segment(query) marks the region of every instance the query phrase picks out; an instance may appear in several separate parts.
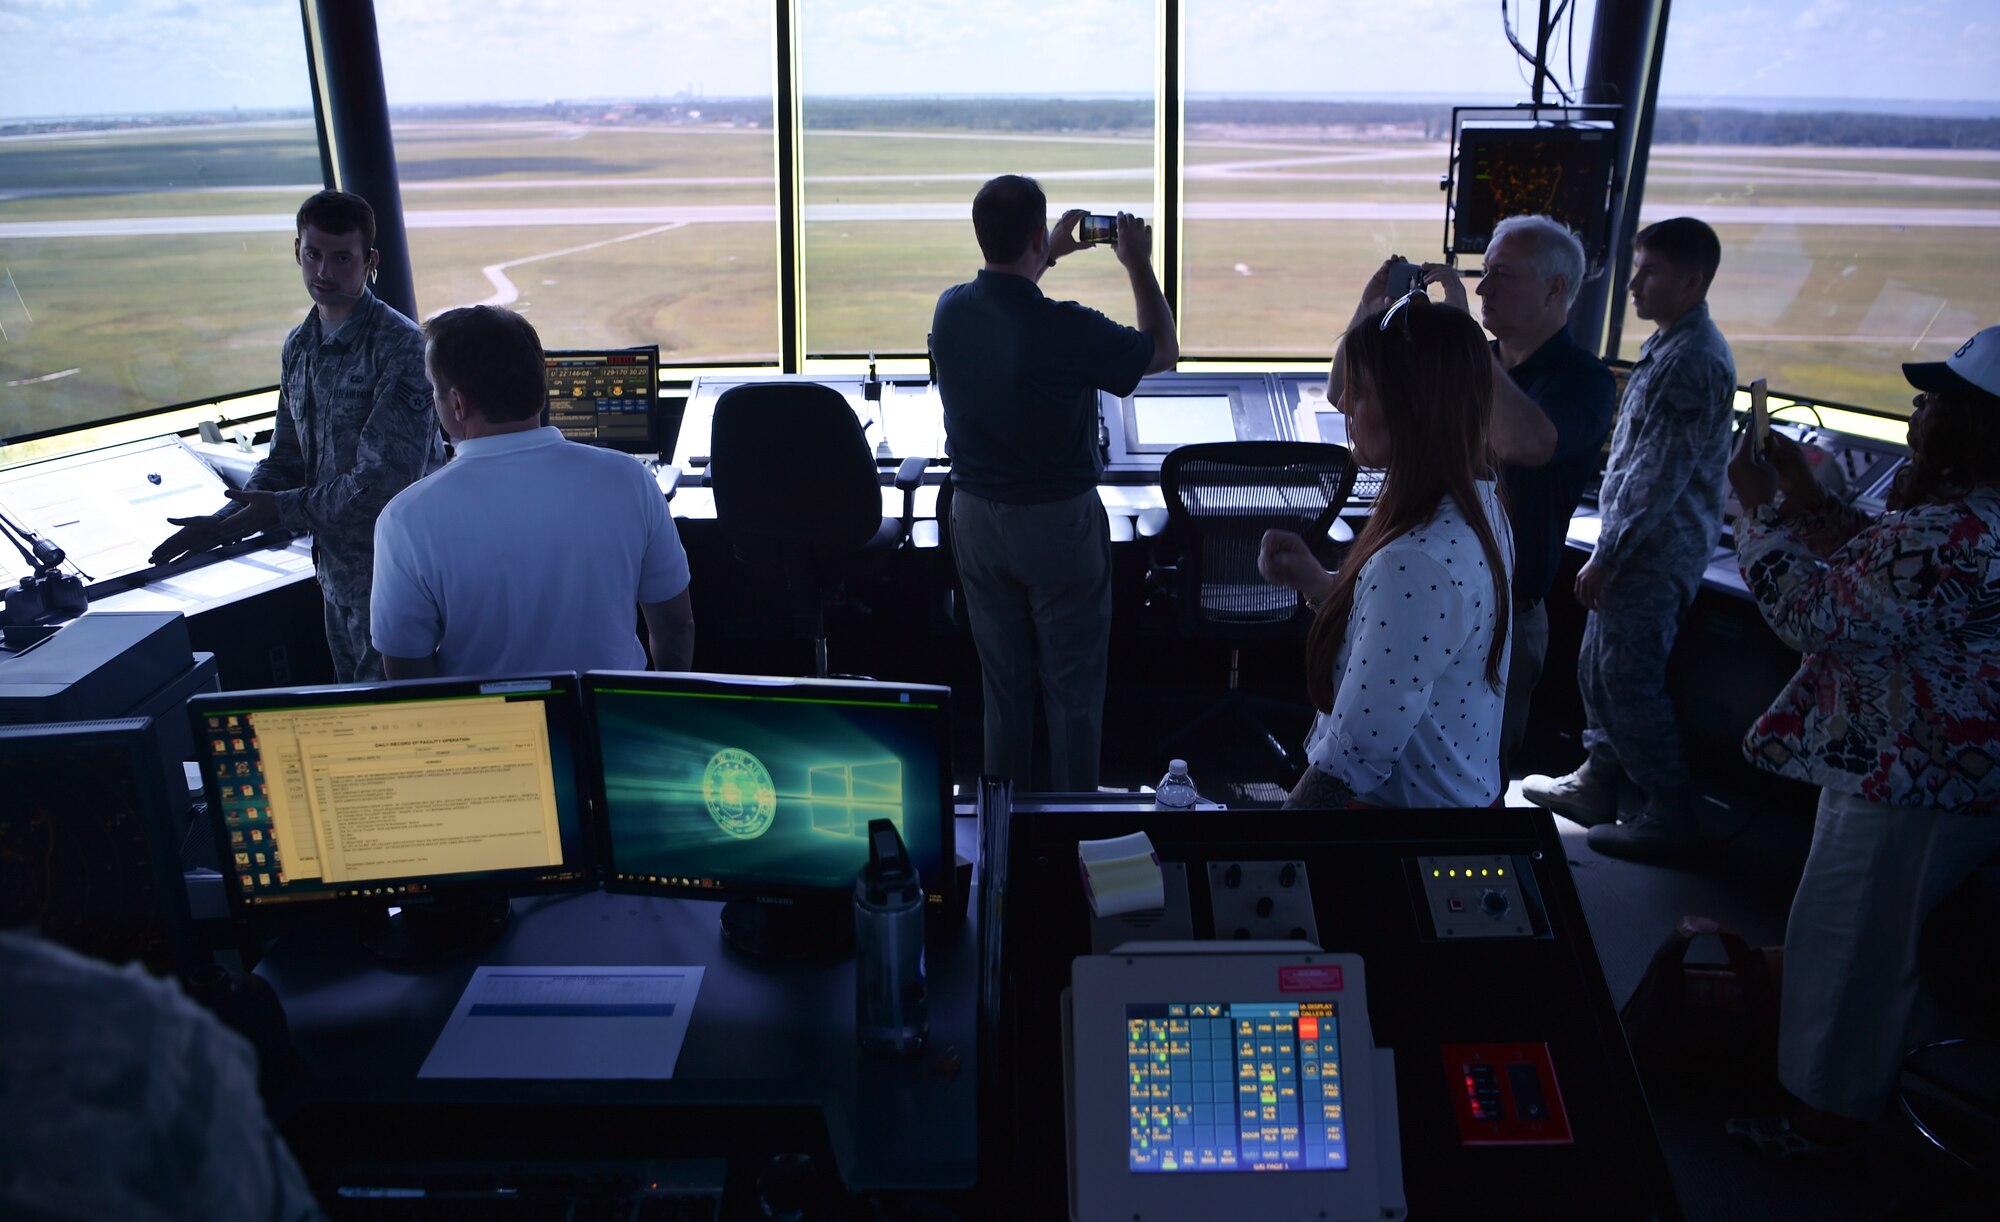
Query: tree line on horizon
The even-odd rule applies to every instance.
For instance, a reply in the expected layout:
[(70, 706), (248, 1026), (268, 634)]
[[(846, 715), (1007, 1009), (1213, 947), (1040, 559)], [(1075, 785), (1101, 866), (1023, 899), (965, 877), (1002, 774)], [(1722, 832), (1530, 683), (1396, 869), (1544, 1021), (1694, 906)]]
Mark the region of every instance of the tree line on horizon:
[[(1657, 144), (1865, 147), (1923, 149), (2000, 149), (2000, 118), (1897, 115), (1856, 111), (1778, 112), (1719, 107), (1662, 107), (1655, 115), (1652, 139)], [(1027, 133), (1151, 133), (1155, 119), (1154, 105), (1145, 99), (1036, 97), (808, 97), (800, 108), (806, 130), (910, 130)], [(1450, 138), (1452, 107), (1439, 103), (1221, 98), (1188, 100), (1185, 110), (1188, 126), (1276, 127), (1313, 130), (1326, 139), (1358, 130), (1432, 141)], [(403, 121), (520, 119), (599, 125), (650, 123), (767, 127), (773, 118), (770, 98), (675, 98), (629, 101), (560, 101), (543, 104), (465, 104), (391, 108), (393, 118)], [(276, 118), (310, 118), (310, 112), (259, 111), (35, 120), (0, 125), (0, 136), (65, 131), (137, 130), (178, 124), (201, 125)]]

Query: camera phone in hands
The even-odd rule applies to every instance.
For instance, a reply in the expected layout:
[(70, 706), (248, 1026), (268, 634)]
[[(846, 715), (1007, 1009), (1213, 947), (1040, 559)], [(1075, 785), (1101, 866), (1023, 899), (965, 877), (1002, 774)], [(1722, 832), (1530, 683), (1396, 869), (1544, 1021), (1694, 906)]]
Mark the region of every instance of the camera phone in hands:
[(1085, 216), (1080, 222), (1078, 231), (1079, 241), (1086, 245), (1112, 243), (1116, 242), (1117, 220), (1115, 215), (1090, 214)]

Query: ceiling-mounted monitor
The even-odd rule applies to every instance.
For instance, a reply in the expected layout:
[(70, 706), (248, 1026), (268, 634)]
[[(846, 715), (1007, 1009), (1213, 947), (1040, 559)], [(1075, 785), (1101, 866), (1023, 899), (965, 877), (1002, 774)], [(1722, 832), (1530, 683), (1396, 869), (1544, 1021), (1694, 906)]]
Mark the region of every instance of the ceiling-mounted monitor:
[(1452, 255), (1483, 255), (1499, 222), (1513, 215), (1549, 215), (1578, 234), (1592, 270), (1603, 266), (1607, 250), (1611, 188), (1616, 150), (1615, 127), (1605, 123), (1541, 122), (1523, 117), (1496, 121), (1462, 120), (1456, 128), (1446, 249)]

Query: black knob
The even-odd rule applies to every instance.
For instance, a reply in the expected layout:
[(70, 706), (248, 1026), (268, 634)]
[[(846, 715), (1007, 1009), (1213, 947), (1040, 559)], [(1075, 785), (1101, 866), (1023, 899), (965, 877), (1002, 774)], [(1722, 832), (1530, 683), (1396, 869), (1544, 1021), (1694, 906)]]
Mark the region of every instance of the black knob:
[(1297, 866), (1292, 863), (1286, 863), (1280, 870), (1278, 880), (1281, 887), (1289, 888), (1295, 885), (1297, 880)]
[(1225, 886), (1233, 889), (1239, 887), (1242, 881), (1242, 871), (1239, 864), (1232, 863), (1224, 871), (1223, 879)]
[(1304, 940), (1308, 937), (1304, 928), (1295, 926), (1290, 931), (1290, 937), (1297, 940)]
[(1274, 910), (1274, 902), (1270, 896), (1263, 896), (1258, 899), (1255, 906), (1256, 914), (1261, 918), (1269, 918)]
[(1483, 910), (1489, 914), (1497, 916), (1508, 910), (1509, 900), (1505, 892), (1496, 890), (1488, 890), (1482, 893), (1479, 901)]
[(1237, 940), (1249, 940), (1251, 935), (1249, 929), (1240, 927), (1235, 930), (1233, 937)]

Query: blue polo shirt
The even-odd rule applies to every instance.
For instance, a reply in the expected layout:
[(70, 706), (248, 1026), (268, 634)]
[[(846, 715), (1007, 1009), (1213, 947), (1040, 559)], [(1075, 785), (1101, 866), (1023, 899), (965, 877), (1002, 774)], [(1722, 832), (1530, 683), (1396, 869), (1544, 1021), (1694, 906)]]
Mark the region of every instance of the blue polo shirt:
[(947, 289), (938, 300), (930, 335), (956, 487), (987, 499), (1022, 504), (1060, 501), (1095, 487), (1104, 468), (1097, 442), (1097, 391), (1126, 396), (1135, 389), (1155, 354), (1153, 338), (1074, 301), (1052, 301), (1027, 277), (981, 269), (975, 280)]
[(1616, 403), (1616, 382), (1607, 366), (1573, 339), (1565, 327), (1507, 373), (1516, 386), (1543, 410), (1557, 428), (1558, 440), (1553, 457), (1541, 467), (1502, 466), (1515, 540), (1516, 562), (1512, 591), (1517, 602), (1538, 602), (1546, 597), (1560, 567), (1568, 526), (1612, 426)]

